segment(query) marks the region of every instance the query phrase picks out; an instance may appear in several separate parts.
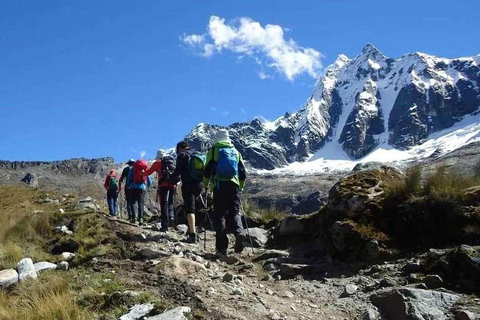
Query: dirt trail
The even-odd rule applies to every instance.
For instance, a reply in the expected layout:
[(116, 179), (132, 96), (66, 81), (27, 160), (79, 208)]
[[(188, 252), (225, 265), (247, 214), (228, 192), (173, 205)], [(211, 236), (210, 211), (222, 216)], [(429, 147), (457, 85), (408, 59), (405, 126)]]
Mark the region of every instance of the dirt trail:
[(328, 282), (312, 280), (306, 281), (299, 277), (289, 280), (275, 280), (262, 267), (263, 262), (253, 259), (269, 250), (246, 247), (242, 254), (229, 253), (228, 261), (219, 261), (214, 255), (214, 232), (206, 231), (206, 244), (204, 240), (205, 233), (200, 233), (201, 241), (195, 245), (183, 242), (183, 231), (173, 230), (165, 234), (147, 227), (141, 228), (122, 221), (108, 219), (108, 225), (124, 242), (125, 259), (118, 261), (106, 259), (98, 259), (95, 267), (111, 269), (126, 283), (139, 290), (148, 291), (175, 306), (184, 305), (192, 308), (194, 315), (208, 319), (354, 319), (359, 310), (352, 310), (347, 301), (338, 301), (343, 291), (343, 287)]

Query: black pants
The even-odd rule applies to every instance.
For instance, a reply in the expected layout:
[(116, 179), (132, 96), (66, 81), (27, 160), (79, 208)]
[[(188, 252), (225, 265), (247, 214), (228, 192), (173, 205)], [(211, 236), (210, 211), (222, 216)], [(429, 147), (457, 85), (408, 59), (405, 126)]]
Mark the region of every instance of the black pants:
[(184, 210), (185, 214), (194, 213), (196, 212), (195, 204), (196, 200), (197, 197), (202, 193), (203, 189), (203, 184), (202, 182), (198, 182), (196, 183), (192, 183), (184, 185), (182, 185), (182, 195), (184, 203)]
[(125, 197), (128, 216), (128, 219), (131, 220), (132, 220), (132, 209), (131, 198), (131, 194), (130, 189), (125, 189), (124, 194), (125, 192)]
[(159, 188), (159, 200), (161, 208), (161, 224), (162, 228), (168, 229), (169, 224), (169, 220), (175, 220), (174, 211), (174, 201), (176, 192), (176, 188), (171, 186), (163, 186)]
[(222, 182), (217, 182), (217, 185), (214, 190), (214, 215), (213, 213), (214, 226), (216, 233), (216, 247), (217, 251), (225, 251), (228, 247), (228, 241), (226, 229), (227, 225), (234, 235), (241, 235), (245, 236), (245, 231), (239, 213), (240, 205), (239, 186), (235, 183), (230, 181)]
[[(145, 193), (146, 191), (142, 189), (130, 189), (131, 201), (131, 213), (132, 215), (131, 220), (135, 221), (135, 218), (137, 218), (139, 222), (143, 222), (144, 213)], [(135, 207), (137, 207), (137, 210), (135, 210)]]

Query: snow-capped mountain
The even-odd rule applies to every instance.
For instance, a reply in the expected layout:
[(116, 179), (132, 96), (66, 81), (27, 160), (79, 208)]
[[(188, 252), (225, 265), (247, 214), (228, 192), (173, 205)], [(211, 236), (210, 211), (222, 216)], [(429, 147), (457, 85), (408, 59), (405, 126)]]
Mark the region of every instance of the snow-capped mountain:
[[(451, 127), (467, 115), (475, 113), (480, 108), (480, 56), (452, 59), (441, 58), (418, 52), (405, 55), (398, 59), (388, 58), (371, 44), (367, 44), (359, 55), (352, 59), (341, 54), (334, 63), (327, 68), (318, 80), (313, 93), (303, 108), (292, 114), (287, 113), (273, 122), (263, 122), (257, 119), (247, 123), (235, 123), (227, 128), (235, 145), (254, 168), (273, 169), (293, 162), (309, 160), (315, 153), (315, 158), (326, 157), (333, 150), (340, 150), (344, 157), (354, 160), (364, 157), (374, 150), (380, 148), (403, 150), (426, 142), (432, 134)], [(210, 146), (212, 138), (220, 126), (200, 123), (185, 137), (195, 149), (204, 150)]]

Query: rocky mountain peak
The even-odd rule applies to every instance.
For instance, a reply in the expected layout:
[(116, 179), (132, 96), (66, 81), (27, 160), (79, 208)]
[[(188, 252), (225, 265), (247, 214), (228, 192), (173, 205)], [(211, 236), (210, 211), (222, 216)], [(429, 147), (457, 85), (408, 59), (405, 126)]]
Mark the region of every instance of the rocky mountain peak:
[[(452, 126), (466, 115), (474, 113), (480, 107), (480, 56), (452, 59), (441, 58), (418, 52), (405, 55), (397, 59), (386, 57), (373, 44), (368, 43), (359, 55), (351, 59), (341, 53), (332, 65), (328, 66), (317, 81), (312, 95), (301, 109), (294, 113), (288, 113), (274, 121), (266, 122), (255, 119), (250, 122), (232, 124), (228, 128), (233, 142), (253, 167), (265, 169), (273, 169), (295, 161), (304, 161), (316, 153), (318, 157), (323, 157), (322, 149), (328, 145), (328, 150), (338, 150), (334, 157), (359, 159), (379, 147), (405, 149), (425, 141), (430, 134)], [(198, 124), (187, 137), (191, 144), (200, 149), (206, 149), (211, 143), (211, 138), (221, 126)]]

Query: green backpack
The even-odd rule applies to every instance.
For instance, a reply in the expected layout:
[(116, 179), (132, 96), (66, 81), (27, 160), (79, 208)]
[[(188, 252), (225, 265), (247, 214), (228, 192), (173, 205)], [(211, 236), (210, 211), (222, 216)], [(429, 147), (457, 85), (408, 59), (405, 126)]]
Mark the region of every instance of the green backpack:
[(119, 182), (117, 178), (113, 176), (111, 176), (110, 179), (109, 186), (109, 190), (112, 191), (117, 191), (119, 187)]
[(202, 181), (203, 179), (204, 169), (205, 167), (206, 157), (204, 154), (194, 151), (196, 152), (189, 153), (190, 157), (188, 164), (188, 171), (191, 178), (195, 181)]

